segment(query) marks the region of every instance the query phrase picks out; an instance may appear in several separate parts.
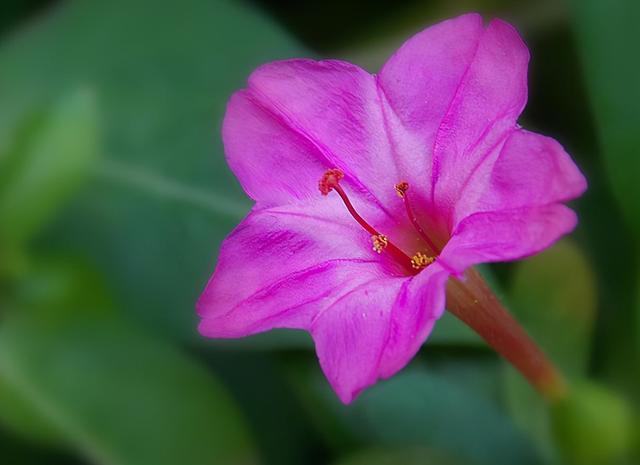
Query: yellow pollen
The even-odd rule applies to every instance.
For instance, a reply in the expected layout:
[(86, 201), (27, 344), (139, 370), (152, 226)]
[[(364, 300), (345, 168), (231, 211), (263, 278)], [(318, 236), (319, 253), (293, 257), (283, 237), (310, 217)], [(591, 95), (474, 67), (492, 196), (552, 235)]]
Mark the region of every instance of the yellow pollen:
[(400, 182), (394, 186), (396, 191), (396, 192), (400, 198), (404, 198), (406, 192), (409, 188), (409, 184), (405, 181)]
[(372, 235), (371, 237), (373, 245), (373, 250), (379, 254), (381, 254), (383, 250), (387, 247), (389, 242), (387, 236), (380, 234), (378, 235)]
[(422, 269), (435, 261), (435, 257), (430, 257), (418, 251), (411, 259), (411, 264), (414, 269)]

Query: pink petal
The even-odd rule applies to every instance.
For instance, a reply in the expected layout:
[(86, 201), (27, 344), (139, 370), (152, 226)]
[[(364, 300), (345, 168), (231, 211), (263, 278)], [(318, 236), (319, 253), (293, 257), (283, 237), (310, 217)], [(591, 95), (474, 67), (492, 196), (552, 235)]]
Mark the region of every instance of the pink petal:
[(341, 289), (334, 302), (320, 313), (313, 322), (310, 330), (316, 344), (316, 350), (323, 370), (333, 388), (344, 403), (349, 403), (365, 388), (374, 384), (378, 379), (390, 377), (406, 365), (419, 349), (429, 334), (435, 321), (443, 313), (445, 284), (448, 274), (438, 263), (434, 263), (414, 278), (393, 278), (373, 279), (351, 289)]
[[(254, 72), (249, 80), (249, 89), (258, 101), (308, 142), (314, 149), (309, 151), (323, 158), (326, 167), (336, 167), (343, 170), (356, 189), (364, 194), (383, 211), (402, 207), (392, 186), (416, 172), (416, 166), (413, 160), (420, 160), (424, 166), (424, 146), (416, 147), (412, 137), (406, 134), (389, 107), (374, 77), (355, 65), (339, 61), (288, 60), (264, 65)], [(299, 162), (305, 164), (310, 155), (304, 153)]]
[(583, 175), (559, 143), (551, 138), (520, 129), (511, 132), (509, 136), (479, 167), (470, 179), (464, 190), (456, 207), (455, 224), (468, 215), (481, 211), (496, 211), (526, 207), (539, 206), (568, 201), (578, 197), (586, 190), (587, 184)]
[(371, 250), (370, 237), (351, 223), (342, 222), (339, 215), (334, 214), (339, 199), (334, 200), (322, 198), (320, 202), (256, 210), (250, 214), (223, 243), (216, 269), (197, 305), (199, 315), (203, 318), (199, 328), (202, 334), (211, 337), (240, 337), (277, 327), (307, 328), (323, 300), (350, 283), (373, 276), (382, 277), (387, 273), (378, 255)]
[(572, 210), (562, 204), (553, 204), (543, 206), (522, 208), (492, 212), (481, 212), (468, 216), (457, 225), (452, 237), (441, 253), (441, 258), (451, 270), (460, 273), (470, 266), (478, 263), (513, 260), (532, 255), (548, 247), (563, 235), (573, 230), (577, 223), (577, 217)]
[(222, 131), (226, 157), (229, 165), (250, 197), (267, 205), (280, 205), (300, 200), (319, 197), (318, 180), (330, 165), (314, 145), (306, 138), (288, 125), (286, 121), (258, 102), (249, 91), (244, 90), (234, 94), (228, 104)]
[(379, 73), (379, 82), (385, 93), (391, 106), (406, 127), (426, 140), (429, 152), (422, 155), (431, 159), (431, 152), (437, 130), (446, 114), (460, 84), (475, 55), (483, 31), (482, 18), (477, 14), (469, 14), (441, 22), (420, 32), (405, 42), (390, 58)]
[(485, 30), (480, 15), (471, 14), (445, 21), (418, 34), (402, 46), (380, 72), (380, 81), (391, 106), (407, 128), (423, 137), (428, 149), (424, 156), (433, 159), (430, 184), (434, 185), (433, 199), (445, 212), (451, 209), (457, 200), (461, 187), (492, 146), (514, 127), (516, 119), (525, 105), (527, 92), (526, 75), (529, 55), (526, 47), (513, 27), (499, 20), (493, 20)]
[(436, 262), (424, 270), (412, 279), (409, 284), (404, 286), (403, 292), (399, 295), (391, 314), (390, 325), (386, 343), (379, 366), (380, 378), (388, 378), (404, 367), (420, 348), (428, 336), (436, 320), (441, 317), (445, 309), (445, 285), (450, 273)]

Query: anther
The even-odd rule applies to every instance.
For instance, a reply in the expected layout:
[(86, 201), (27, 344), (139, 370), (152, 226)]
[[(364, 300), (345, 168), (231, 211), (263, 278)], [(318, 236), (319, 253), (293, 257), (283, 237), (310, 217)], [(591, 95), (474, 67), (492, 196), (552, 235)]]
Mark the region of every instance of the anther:
[(379, 254), (381, 254), (384, 249), (388, 246), (389, 242), (388, 237), (382, 234), (377, 234), (379, 235), (373, 235), (371, 236), (373, 245), (373, 250)]
[(411, 259), (412, 268), (419, 270), (426, 267), (435, 261), (435, 257), (431, 257), (424, 254), (418, 251)]
[(401, 181), (403, 182), (400, 182), (394, 186), (397, 193), (400, 198), (404, 198), (409, 187), (409, 183), (405, 181)]

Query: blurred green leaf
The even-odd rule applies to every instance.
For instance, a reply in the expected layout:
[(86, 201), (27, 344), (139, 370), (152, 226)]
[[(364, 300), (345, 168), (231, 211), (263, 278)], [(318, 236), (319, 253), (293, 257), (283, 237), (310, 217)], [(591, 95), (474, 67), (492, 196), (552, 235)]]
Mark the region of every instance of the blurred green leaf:
[(7, 249), (20, 246), (41, 230), (44, 224), (49, 221), (71, 194), (88, 176), (90, 167), (98, 154), (98, 125), (95, 95), (86, 89), (65, 95), (49, 109), (27, 119), (4, 154), (0, 156), (0, 247)]
[[(626, 217), (627, 222), (634, 230), (636, 238), (640, 237), (640, 185), (637, 180), (640, 175), (640, 134), (638, 130), (640, 123), (640, 63), (637, 58), (637, 23), (640, 18), (640, 3), (633, 0), (617, 0), (609, 2), (594, 0), (579, 1), (572, 0), (576, 33), (603, 158), (610, 185)], [(615, 359), (636, 358), (627, 362), (635, 365), (636, 373), (640, 373), (640, 304), (634, 310), (621, 312), (616, 320), (616, 337), (626, 340), (610, 357), (609, 365), (615, 365)], [(617, 378), (629, 378), (624, 365), (614, 367), (618, 372)], [(631, 389), (640, 376), (637, 374), (631, 381)], [(638, 259), (631, 254), (628, 260)]]
[(553, 428), (559, 446), (567, 463), (574, 465), (606, 465), (620, 463), (627, 463), (625, 459), (631, 459), (630, 455), (635, 425), (630, 405), (616, 393), (602, 385), (582, 382), (575, 385), (567, 397), (553, 407), (552, 414)]
[(35, 443), (59, 447), (64, 444), (64, 440), (57, 428), (44, 418), (42, 414), (29, 400), (22, 392), (5, 379), (0, 372), (0, 424), (31, 441)]
[(634, 0), (617, 0), (606, 2), (595, 0), (573, 0), (573, 12), (579, 47), (584, 65), (586, 80), (597, 126), (603, 157), (612, 187), (632, 226), (640, 235), (640, 185), (637, 180), (640, 173), (640, 132), (640, 62), (637, 58), (637, 23), (640, 18), (640, 3)]
[[(518, 264), (513, 279), (510, 296), (510, 307), (518, 320), (564, 374), (573, 378), (583, 376), (586, 369), (590, 352), (590, 344), (597, 300), (596, 281), (590, 266), (581, 250), (569, 240), (564, 240), (542, 253)], [(509, 408), (516, 422), (533, 436), (548, 460), (555, 459), (555, 451), (549, 427), (549, 413), (547, 405), (538, 393), (512, 368), (507, 366), (505, 370), (505, 392)]]
[[(18, 393), (69, 443), (95, 462), (108, 465), (243, 464), (251, 463), (252, 451), (243, 423), (233, 403), (224, 390), (207, 371), (170, 345), (112, 317), (79, 313), (65, 318), (54, 312), (24, 310), (5, 318), (0, 328), (0, 375), (13, 391)], [(38, 419), (32, 427), (42, 425)]]
[(9, 463), (12, 465), (84, 465), (77, 457), (60, 450), (34, 448), (33, 442), (25, 441), (13, 434), (0, 430), (0, 449), (2, 452), (3, 463)]
[[(635, 385), (640, 387), (640, 272), (637, 276), (636, 295), (636, 311), (635, 332), (636, 330), (635, 351), (636, 356), (635, 365)], [(640, 263), (640, 260), (637, 261)]]
[(449, 312), (445, 312), (435, 325), (433, 330), (426, 343), (436, 345), (436, 344), (479, 347), (486, 347), (486, 343), (472, 330)]
[(505, 370), (504, 377), (505, 384), (504, 395), (509, 412), (514, 421), (522, 430), (527, 432), (540, 454), (544, 459), (544, 463), (560, 463), (551, 427), (551, 419), (549, 406), (537, 391), (512, 367), (508, 366)]
[(313, 342), (309, 333), (300, 330), (282, 329), (275, 329), (270, 331), (238, 339), (211, 339), (206, 344), (213, 347), (230, 348), (241, 350), (302, 350), (314, 350)]
[(101, 267), (121, 300), (140, 322), (184, 338), (196, 337), (194, 303), (212, 271), (220, 242), (251, 207), (225, 163), (219, 131), (226, 101), (234, 91), (244, 86), (251, 71), (262, 62), (306, 54), (286, 35), (251, 7), (231, 0), (185, 0), (178, 6), (171, 0), (118, 0), (114, 1), (65, 2), (51, 15), (44, 17), (0, 47), (0, 142), (14, 134), (23, 119), (46, 102), (65, 95), (69, 89), (84, 85), (96, 90), (100, 100), (100, 113), (104, 144), (101, 158), (90, 184), (76, 199), (48, 239), (50, 245), (63, 245), (87, 254)]
[(323, 390), (328, 405), (336, 416), (341, 419), (355, 437), (366, 443), (382, 447), (402, 447), (423, 446), (463, 463), (492, 464), (531, 464), (538, 463), (535, 450), (525, 437), (500, 410), (497, 405), (471, 388), (453, 382), (442, 376), (416, 369), (409, 369), (366, 391), (347, 409), (336, 399), (335, 394), (328, 389)]
[(81, 307), (83, 314), (91, 313), (98, 315), (113, 314), (113, 304), (108, 291), (105, 287), (103, 278), (96, 269), (83, 259), (69, 254), (46, 255), (40, 253), (30, 260), (27, 274), (13, 283), (11, 296), (12, 306), (18, 308), (36, 308), (51, 314), (55, 314), (57, 318), (62, 318), (68, 315), (74, 315)]
[[(283, 372), (282, 359), (295, 353), (294, 351), (284, 353), (229, 350), (205, 350), (204, 356), (209, 365), (224, 383), (233, 393), (236, 400), (241, 407), (254, 432), (255, 446), (259, 449), (261, 463), (275, 465), (295, 465), (321, 462), (317, 458), (326, 448), (323, 439), (318, 437), (317, 431), (310, 422), (303, 407), (296, 397), (297, 393), (287, 381)], [(299, 352), (303, 357), (314, 358), (309, 352)]]
[(540, 254), (518, 264), (513, 279), (510, 295), (511, 308), (518, 320), (527, 330), (536, 341), (561, 368), (568, 376), (581, 375), (587, 366), (590, 346), (590, 339), (594, 323), (597, 300), (597, 284), (591, 267), (580, 248), (569, 240), (564, 240)]
[(339, 461), (334, 465), (424, 465), (428, 464), (439, 465), (459, 465), (470, 464), (473, 462), (455, 460), (426, 448), (420, 447), (412, 447), (414, 448), (388, 449), (377, 448), (371, 449), (367, 449), (352, 455), (345, 459)]

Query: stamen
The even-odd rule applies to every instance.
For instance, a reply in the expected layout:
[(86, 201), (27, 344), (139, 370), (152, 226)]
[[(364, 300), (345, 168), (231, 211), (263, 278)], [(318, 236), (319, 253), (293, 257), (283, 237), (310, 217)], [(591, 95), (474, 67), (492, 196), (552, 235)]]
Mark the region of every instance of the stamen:
[(409, 187), (409, 186), (408, 182), (404, 181), (401, 182), (395, 185), (395, 189), (397, 193), (400, 198), (404, 198)]
[(379, 234), (381, 235), (373, 235), (372, 238), (373, 246), (373, 250), (377, 252), (379, 254), (381, 254), (383, 250), (387, 247), (389, 242), (387, 237), (385, 235)]
[(435, 261), (435, 257), (431, 257), (424, 254), (418, 251), (411, 259), (411, 264), (413, 268), (418, 270), (422, 269), (426, 267)]
[(339, 184), (340, 180), (344, 177), (344, 173), (338, 169), (329, 169), (322, 177), (319, 182), (319, 189), (322, 195), (326, 195), (334, 189), (341, 198), (347, 209), (351, 215), (360, 225), (360, 226), (372, 236), (373, 250), (381, 254), (383, 250), (387, 252), (401, 265), (410, 272), (415, 273), (412, 269), (411, 260), (405, 253), (396, 246), (384, 235), (380, 233), (372, 226), (363, 219), (356, 211), (345, 192)]
[(411, 207), (408, 194), (409, 186), (408, 182), (403, 181), (395, 185), (395, 189), (398, 194), (402, 199), (409, 219), (412, 224), (420, 236), (427, 244), (431, 248), (432, 252), (437, 254), (440, 251), (422, 228), (418, 222), (416, 217)]

